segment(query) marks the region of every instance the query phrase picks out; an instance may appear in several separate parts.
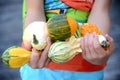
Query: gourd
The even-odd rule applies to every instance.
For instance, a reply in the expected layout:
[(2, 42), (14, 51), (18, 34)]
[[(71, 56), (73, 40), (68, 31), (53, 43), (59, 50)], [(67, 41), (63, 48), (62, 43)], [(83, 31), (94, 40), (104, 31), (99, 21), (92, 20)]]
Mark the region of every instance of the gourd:
[(51, 39), (56, 41), (57, 40), (64, 40), (75, 34), (77, 30), (79, 25), (78, 24), (76, 21), (68, 16), (67, 16), (64, 14), (60, 14), (56, 15), (49, 19), (46, 23), (44, 22), (40, 22), (36, 21), (31, 23), (32, 24), (29, 24), (27, 28), (25, 28), (23, 35), (23, 42), (24, 44), (29, 41), (32, 40), (32, 46), (38, 50), (43, 50), (45, 47), (47, 43), (46, 44), (46, 39), (48, 36), (52, 38)]
[(51, 18), (47, 21), (47, 26), (48, 34), (53, 40), (58, 41), (56, 40), (63, 41), (68, 38), (75, 34), (76, 31), (78, 27), (78, 23), (73, 19), (68, 16), (67, 16), (64, 14), (60, 14), (56, 15)]
[(33, 47), (38, 50), (43, 50), (45, 47), (47, 43), (46, 40), (48, 36), (47, 30), (46, 27), (46, 23), (44, 22), (34, 21), (36, 22), (33, 22), (26, 27), (28, 28), (25, 28), (23, 35), (23, 43), (25, 44), (29, 41), (31, 41), (32, 47)]
[(96, 34), (101, 35), (103, 34), (99, 28), (98, 28), (96, 24), (92, 23), (84, 23), (84, 24), (80, 26), (81, 32), (82, 37), (83, 36), (87, 33), (91, 33), (96, 32)]
[[(51, 46), (49, 50), (48, 57), (52, 59), (51, 60), (55, 62), (56, 63), (64, 63), (70, 60), (76, 55), (81, 52), (82, 52), (81, 45), (80, 46), (80, 41), (81, 37), (77, 37), (76, 39), (75, 35), (73, 36), (72, 36), (67, 40), (69, 41), (62, 41), (54, 42)], [(99, 41), (101, 45), (104, 49), (107, 49), (109, 45), (107, 42), (106, 38), (102, 35), (102, 33), (96, 25), (92, 23), (86, 23), (82, 25), (80, 29), (81, 30), (77, 30), (77, 34), (80, 34), (81, 33), (83, 37), (86, 33), (90, 33), (95, 32), (98, 34), (99, 40)]]
[(80, 47), (80, 38), (76, 39), (78, 38), (75, 38), (75, 36), (71, 36), (69, 40), (70, 41), (60, 41), (54, 42), (51, 46), (49, 50), (48, 57), (53, 61), (56, 63), (64, 63), (70, 60), (76, 55), (80, 52), (82, 52), (81, 48)]
[[(56, 34), (59, 34), (59, 37), (60, 35), (64, 36), (62, 35), (66, 36), (64, 39), (60, 37), (60, 38), (55, 38), (55, 40), (63, 40), (70, 37), (72, 35), (74, 35), (74, 33), (77, 37), (77, 33), (78, 32), (77, 28), (78, 28), (78, 26), (77, 22), (73, 21), (75, 20), (67, 16), (63, 15), (59, 15), (57, 16), (55, 17), (57, 18), (53, 18), (47, 22), (48, 27), (46, 27), (46, 23), (44, 22), (40, 22), (36, 21), (31, 23), (32, 24), (29, 24), (27, 28), (26, 27), (23, 33), (23, 42), (25, 45), (28, 41), (33, 40), (31, 41), (32, 47), (33, 47), (38, 50), (43, 50), (45, 47), (47, 43), (46, 44), (46, 39), (48, 36), (48, 30), (49, 32), (55, 31), (52, 33)], [(13, 46), (5, 50), (3, 54), (2, 55), (2, 59), (4, 63), (8, 66), (12, 68), (18, 68), (22, 66), (28, 62), (30, 60), (31, 52), (24, 49), (18, 46)], [(58, 26), (59, 28), (55, 27), (54, 22), (55, 22), (56, 24), (55, 20), (56, 21), (58, 20), (58, 22), (61, 21), (59, 22), (63, 25), (62, 27), (59, 23), (58, 25), (60, 26)], [(57, 28), (58, 30), (60, 27), (60, 29), (59, 32), (61, 29), (61, 33), (56, 32)], [(64, 35), (65, 31), (66, 32), (65, 30), (68, 30), (68, 33)], [(65, 20), (65, 24), (62, 24), (62, 22), (64, 22)], [(50, 32), (50, 37), (52, 35)], [(51, 26), (53, 25), (53, 27), (49, 27)], [(58, 37), (58, 36), (54, 36), (54, 37)], [(75, 27), (72, 26), (74, 25)], [(77, 30), (77, 32), (76, 32), (76, 30)], [(68, 37), (67, 34), (68, 35), (69, 35)]]
[(80, 52), (82, 52), (81, 48), (80, 47), (80, 38), (81, 36), (80, 31), (80, 27), (78, 26), (77, 30), (74, 35), (73, 35), (69, 38), (64, 41), (57, 41), (52, 44), (49, 50), (48, 57), (53, 61), (56, 63), (64, 63), (70, 60), (76, 55)]
[[(46, 26), (45, 28), (46, 24), (43, 22), (34, 22), (29, 25), (25, 30), (23, 36), (23, 43), (25, 43), (29, 41), (30, 40), (32, 40), (32, 46), (38, 50), (40, 50), (44, 49), (47, 43), (46, 44), (46, 39), (49, 35), (55, 41), (51, 46), (48, 53), (48, 57), (52, 59), (54, 62), (58, 63), (62, 63), (66, 62), (70, 60), (76, 55), (80, 52), (82, 52), (80, 45), (80, 40), (81, 36), (80, 35), (84, 36), (86, 34), (84, 33), (89, 33), (96, 32), (99, 36), (99, 40), (100, 44), (104, 47), (108, 47), (109, 46), (106, 39), (105, 38), (102, 34), (102, 33), (99, 29), (95, 24), (89, 23), (83, 24), (80, 28), (78, 25), (74, 20), (74, 19), (71, 18), (62, 14), (63, 15), (57, 15), (53, 18), (51, 18), (47, 23), (47, 28)], [(2, 59), (5, 64), (12, 68), (18, 68), (22, 66), (28, 62), (30, 60), (31, 52), (24, 49), (18, 46), (13, 46), (7, 49), (6, 49), (2, 56)]]
[(92, 23), (86, 23), (82, 25), (81, 24), (80, 30), (81, 28), (81, 35), (83, 36), (87, 33), (91, 33), (96, 32), (97, 35), (98, 33), (98, 39), (101, 46), (105, 49), (107, 49), (109, 46), (109, 44), (106, 39), (103, 35), (102, 31), (100, 30), (96, 24)]
[(31, 52), (24, 49), (24, 48), (17, 46), (13, 46), (5, 50), (3, 54), (2, 55), (2, 60), (4, 63), (6, 65), (11, 68), (18, 68), (22, 66), (28, 62), (30, 60)]

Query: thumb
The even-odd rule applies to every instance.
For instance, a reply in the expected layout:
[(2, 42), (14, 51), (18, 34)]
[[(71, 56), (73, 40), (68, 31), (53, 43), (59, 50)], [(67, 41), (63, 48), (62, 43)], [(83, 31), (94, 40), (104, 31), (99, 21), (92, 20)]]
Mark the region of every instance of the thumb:
[(25, 43), (24, 48), (30, 51), (32, 50), (32, 48), (31, 41), (27, 41), (29, 42)]

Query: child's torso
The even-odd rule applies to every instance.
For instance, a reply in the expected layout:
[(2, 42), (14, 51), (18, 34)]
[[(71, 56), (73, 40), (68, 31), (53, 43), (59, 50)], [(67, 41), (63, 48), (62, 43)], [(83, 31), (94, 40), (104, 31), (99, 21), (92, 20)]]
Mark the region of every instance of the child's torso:
[[(56, 9), (67, 8), (66, 15), (71, 17), (77, 21), (79, 23), (86, 23), (89, 15), (89, 11), (83, 10), (85, 8), (86, 10), (86, 8), (82, 6), (87, 5), (89, 6), (91, 3), (91, 5), (93, 4), (88, 1), (90, 0), (70, 0), (68, 1), (74, 3), (78, 2), (76, 3), (80, 2), (79, 3), (81, 7), (79, 7), (83, 9), (81, 10), (75, 9), (70, 7), (66, 4), (63, 2), (61, 1), (63, 1), (67, 2), (68, 0), (45, 0), (45, 9), (47, 10), (52, 9), (52, 10)], [(93, 71), (100, 70), (104, 68), (105, 64), (98, 66), (92, 64), (83, 59), (81, 54), (77, 54), (79, 55), (76, 55), (76, 57), (72, 59), (72, 60), (68, 62), (63, 64), (59, 64), (52, 62), (46, 67), (52, 69), (65, 70), (80, 71)], [(48, 13), (49, 15), (52, 13)], [(92, 8), (91, 6), (90, 8)]]
[[(25, 65), (21, 68), (20, 72), (21, 70), (21, 76), (23, 80), (35, 80), (33, 79), (38, 80), (103, 80), (103, 69), (105, 66), (105, 64), (97, 66), (98, 65), (94, 65), (88, 62), (84, 59), (83, 58), (81, 53), (77, 55), (73, 58), (73, 59), (67, 62), (62, 64), (58, 64), (53, 62), (50, 62), (50, 64), (44, 68), (42, 69), (33, 69), (28, 66), (29, 65)], [(45, 0), (45, 10), (48, 11), (46, 10), (51, 10), (63, 8), (63, 9), (66, 8), (68, 9), (66, 13), (66, 15), (67, 15), (73, 18), (79, 23), (86, 23), (89, 15), (89, 11), (82, 10), (78, 10), (70, 7), (61, 1), (59, 0)], [(81, 1), (90, 1), (88, 0), (78, 0)], [(71, 1), (78, 1), (76, 0), (68, 0)], [(48, 12), (47, 14), (49, 14)]]

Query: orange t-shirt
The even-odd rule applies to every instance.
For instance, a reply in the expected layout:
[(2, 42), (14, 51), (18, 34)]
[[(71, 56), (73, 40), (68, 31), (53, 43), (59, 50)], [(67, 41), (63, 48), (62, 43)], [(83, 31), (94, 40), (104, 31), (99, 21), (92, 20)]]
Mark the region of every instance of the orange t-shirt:
[(95, 65), (88, 62), (83, 58), (81, 53), (80, 53), (77, 55), (71, 60), (65, 63), (59, 64), (54, 62), (50, 62), (46, 67), (47, 68), (60, 70), (64, 70), (77, 71), (94, 71), (103, 69), (106, 65), (106, 64), (99, 65)]

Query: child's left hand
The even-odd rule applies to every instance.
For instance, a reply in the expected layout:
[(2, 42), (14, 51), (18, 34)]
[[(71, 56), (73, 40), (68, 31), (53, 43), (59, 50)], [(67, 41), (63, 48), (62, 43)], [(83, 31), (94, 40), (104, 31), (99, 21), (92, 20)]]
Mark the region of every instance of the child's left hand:
[(114, 43), (113, 38), (112, 38), (108, 35), (105, 36), (107, 40), (110, 44), (109, 48), (106, 50), (102, 47), (101, 46), (99, 43), (97, 34), (95, 33), (90, 34), (86, 33), (86, 35), (82, 38), (81, 39), (81, 45), (83, 58), (89, 62), (96, 65), (100, 65), (106, 63), (108, 59), (112, 53), (114, 49)]
[[(32, 50), (32, 55), (31, 55), (29, 63), (28, 63), (30, 67), (35, 68), (42, 68), (48, 65), (51, 60), (50, 59), (49, 57), (48, 59), (48, 52), (50, 47), (52, 43), (51, 39), (48, 37), (47, 40), (47, 45), (44, 50), (41, 51), (40, 49), (39, 51), (33, 48), (32, 48), (31, 52)], [(26, 46), (28, 48), (25, 48), (29, 50), (30, 46)], [(28, 44), (27, 43), (27, 45), (28, 45)], [(30, 45), (30, 44), (29, 43), (29, 45)]]

